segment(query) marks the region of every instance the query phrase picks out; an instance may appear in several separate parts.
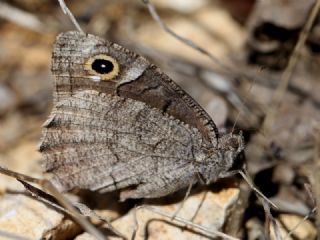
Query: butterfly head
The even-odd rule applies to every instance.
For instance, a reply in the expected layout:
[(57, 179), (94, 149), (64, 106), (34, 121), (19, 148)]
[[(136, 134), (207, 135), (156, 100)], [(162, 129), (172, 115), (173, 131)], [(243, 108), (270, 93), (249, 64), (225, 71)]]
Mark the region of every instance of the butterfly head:
[(225, 135), (220, 138), (219, 144), (219, 148), (222, 153), (225, 165), (226, 169), (225, 167), (226, 172), (227, 172), (238, 169), (242, 164), (241, 158), (244, 148), (244, 140), (242, 134), (235, 134), (231, 133)]
[(218, 148), (214, 150), (212, 154), (203, 161), (198, 171), (202, 179), (205, 184), (209, 184), (215, 181), (220, 178), (224, 178), (230, 176), (234, 171), (238, 169), (242, 166), (243, 160), (244, 140), (242, 134), (235, 134), (231, 133), (223, 136), (219, 138)]

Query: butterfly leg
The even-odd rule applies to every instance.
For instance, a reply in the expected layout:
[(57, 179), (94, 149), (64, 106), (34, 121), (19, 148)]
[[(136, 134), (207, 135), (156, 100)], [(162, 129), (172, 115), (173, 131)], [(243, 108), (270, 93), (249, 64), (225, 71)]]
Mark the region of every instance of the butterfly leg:
[(176, 211), (174, 213), (172, 217), (171, 216), (171, 220), (175, 218), (183, 207), (184, 204), (186, 200), (190, 194), (192, 187), (196, 182), (197, 181), (196, 176), (195, 174), (194, 176), (191, 180), (190, 182), (187, 190), (183, 200), (180, 204)]
[(120, 195), (120, 201), (124, 201), (129, 198), (137, 199), (138, 198), (155, 198), (162, 197), (174, 192), (178, 189), (185, 187), (185, 185), (182, 185), (176, 182), (172, 182), (169, 184), (165, 182), (160, 179), (155, 179), (155, 181), (153, 182), (141, 183), (134, 189), (127, 189), (122, 191)]
[[(125, 200), (130, 198), (134, 199), (141, 198), (154, 198), (166, 195), (167, 191), (166, 189), (162, 189), (162, 190), (158, 188), (156, 190), (154, 185), (149, 183), (144, 183), (146, 184), (141, 183), (134, 189), (129, 189), (121, 191), (120, 197), (120, 201), (125, 201)], [(156, 191), (156, 195), (155, 193)]]
[(226, 172), (222, 174), (219, 175), (219, 178), (227, 178), (232, 177), (240, 173), (240, 170), (231, 170), (233, 171)]

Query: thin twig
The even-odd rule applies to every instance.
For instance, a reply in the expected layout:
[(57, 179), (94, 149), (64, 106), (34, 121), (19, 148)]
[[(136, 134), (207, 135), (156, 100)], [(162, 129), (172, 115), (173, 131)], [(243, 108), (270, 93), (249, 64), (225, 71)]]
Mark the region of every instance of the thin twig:
[(257, 195), (258, 196), (268, 203), (269, 204), (275, 208), (278, 209), (278, 207), (270, 200), (258, 189), (255, 186), (253, 182), (250, 178), (245, 169), (243, 170), (239, 170), (239, 173)]
[(139, 225), (137, 217), (137, 211), (136, 213), (137, 207), (135, 206), (133, 210), (134, 226), (135, 224), (132, 235), (131, 236), (131, 240), (135, 240), (136, 238), (137, 233), (139, 229)]
[(109, 220), (105, 218), (100, 216), (94, 211), (84, 204), (78, 202), (74, 202), (72, 203), (81, 213), (81, 214), (87, 217), (95, 218), (104, 223), (106, 223), (110, 231), (111, 231), (118, 236), (118, 237), (126, 240), (127, 239), (123, 234), (113, 227)]
[(69, 200), (64, 197), (50, 181), (46, 180), (45, 179), (42, 185), (42, 186), (50, 192), (53, 196), (57, 198), (58, 202), (72, 213), (76, 222), (78, 222), (84, 230), (93, 235), (96, 239), (103, 240), (105, 239), (105, 236), (83, 217), (69, 201)]
[[(189, 221), (177, 216), (172, 220), (182, 223), (187, 227), (191, 227), (195, 229), (198, 229), (202, 231), (207, 234), (210, 234), (210, 236), (215, 237), (222, 237), (223, 239), (234, 240), (240, 240), (237, 238), (233, 237), (221, 232), (211, 229), (210, 230), (202, 226)], [(142, 209), (146, 209), (157, 214), (170, 219), (173, 217), (169, 214), (165, 213), (154, 207), (143, 205), (136, 208), (137, 210)]]
[(0, 17), (12, 22), (13, 22), (18, 25), (28, 28), (36, 32), (41, 32), (45, 31), (46, 27), (44, 25), (35, 15), (14, 7), (6, 3), (2, 2), (0, 2)]
[(23, 237), (16, 234), (1, 230), (0, 231), (0, 236), (6, 238), (16, 240), (32, 240), (29, 238)]
[(291, 235), (294, 234), (295, 230), (305, 221), (318, 210), (317, 209), (315, 206), (307, 215), (292, 228), (287, 234), (284, 238), (284, 240), (290, 238)]
[[(265, 226), (266, 236), (269, 236), (270, 230), (270, 223), (271, 221), (271, 225), (274, 231), (275, 237), (276, 240), (282, 240), (281, 233), (280, 234), (280, 229), (276, 221), (272, 215), (271, 212), (270, 207), (267, 201), (266, 202), (263, 198), (261, 202), (265, 213), (266, 218), (266, 222)], [(270, 237), (267, 238), (270, 239)]]
[(289, 59), (287, 66), (282, 75), (280, 83), (275, 92), (273, 102), (270, 107), (269, 111), (267, 112), (263, 127), (265, 133), (269, 133), (268, 132), (274, 121), (276, 113), (282, 102), (288, 87), (291, 78), (297, 64), (299, 60), (301, 50), (304, 45), (318, 14), (320, 7), (320, 0), (317, 0), (309, 16), (305, 25), (301, 31), (298, 40), (292, 53)]
[[(304, 183), (304, 187), (308, 196), (311, 200), (313, 205), (316, 206), (317, 202), (315, 197), (314, 196), (312, 192), (312, 186), (308, 183)], [(319, 157), (319, 155), (314, 155), (317, 156)], [(320, 142), (318, 143), (319, 145), (320, 143)], [(318, 150), (320, 150), (319, 148)]]
[(281, 236), (279, 227), (278, 227), (277, 223), (271, 214), (270, 205), (277, 209), (279, 208), (263, 194), (260, 190), (256, 188), (245, 168), (242, 168), (244, 169), (239, 171), (239, 172), (243, 178), (253, 190), (256, 194), (256, 195), (262, 204), (265, 214), (266, 218), (265, 227), (266, 236), (270, 235), (269, 234), (270, 224), (270, 221), (274, 230), (276, 240), (282, 240)]
[[(243, 72), (238, 69), (233, 68), (223, 63), (216, 57), (204, 48), (198, 45), (191, 40), (187, 38), (181, 36), (168, 27), (163, 21), (159, 15), (154, 5), (148, 0), (141, 0), (147, 7), (151, 16), (165, 32), (172, 36), (186, 45), (194, 49), (207, 57), (218, 66), (225, 71), (229, 73), (231, 72), (235, 74), (238, 78), (245, 79), (253, 79), (255, 83), (257, 77), (251, 76)], [(232, 91), (228, 91), (227, 94), (228, 99), (237, 109), (237, 103), (244, 107), (247, 112), (250, 112), (242, 101), (239, 96)], [(218, 83), (208, 76), (208, 74), (205, 74), (202, 76), (206, 83), (210, 84), (210, 86), (221, 92), (225, 93), (225, 89), (221, 89), (215, 84)], [(222, 84), (224, 86), (230, 85), (225, 79)], [(264, 78), (261, 82), (266, 82)], [(241, 112), (239, 111), (239, 117)], [(231, 89), (233, 87), (228, 87)], [(221, 86), (221, 82), (219, 83)], [(208, 79), (205, 78), (209, 77)]]
[(316, 123), (316, 124), (314, 136), (315, 145), (314, 154), (314, 166), (312, 174), (313, 179), (311, 179), (313, 183), (313, 191), (317, 209), (316, 220), (316, 222), (317, 232), (320, 239), (320, 131), (319, 122)]
[(77, 21), (74, 16), (66, 5), (64, 1), (65, 0), (58, 0), (58, 1), (63, 12), (65, 14), (69, 17), (71, 21), (79, 32), (84, 33), (84, 32)]
[(233, 71), (233, 70), (226, 66), (217, 58), (212, 54), (205, 49), (195, 43), (189, 39), (186, 38), (181, 36), (172, 30), (163, 22), (156, 9), (154, 5), (148, 0), (142, 0), (142, 1), (147, 7), (152, 17), (159, 25), (163, 30), (188, 46), (196, 50), (210, 58), (212, 61), (224, 69), (228, 71)]
[(10, 170), (4, 167), (0, 166), (0, 173), (10, 177), (12, 177), (18, 180), (22, 180), (27, 182), (31, 182), (36, 184), (41, 185), (42, 181), (41, 179), (36, 178), (28, 176), (24, 174), (18, 173)]
[(43, 179), (34, 178), (29, 176), (12, 171), (0, 166), (0, 173), (4, 174), (8, 176), (16, 178), (18, 180), (34, 183), (39, 185), (45, 189), (56, 198), (58, 202), (68, 210), (74, 218), (77, 223), (85, 230), (89, 233), (91, 234), (98, 239), (103, 240), (105, 239), (104, 235), (99, 231), (83, 216), (78, 212), (75, 208), (57, 189), (49, 180)]

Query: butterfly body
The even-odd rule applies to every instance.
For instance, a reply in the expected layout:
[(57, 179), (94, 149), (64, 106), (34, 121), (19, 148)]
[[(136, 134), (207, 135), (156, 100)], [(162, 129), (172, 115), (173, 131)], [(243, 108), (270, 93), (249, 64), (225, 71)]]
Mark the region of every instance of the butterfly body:
[(144, 58), (116, 44), (113, 44), (95, 36), (74, 32), (67, 32), (58, 36), (53, 53), (52, 71), (55, 78), (54, 107), (50, 116), (44, 125), (42, 142), (40, 148), (46, 163), (46, 172), (52, 174), (55, 185), (65, 191), (76, 188), (104, 191), (121, 190), (122, 201), (128, 198), (151, 198), (164, 196), (189, 185), (194, 177), (199, 177), (208, 184), (227, 174), (237, 156), (243, 149), (243, 140), (241, 136), (232, 134), (220, 137), (214, 123), (208, 115), (196, 102), (168, 77)]

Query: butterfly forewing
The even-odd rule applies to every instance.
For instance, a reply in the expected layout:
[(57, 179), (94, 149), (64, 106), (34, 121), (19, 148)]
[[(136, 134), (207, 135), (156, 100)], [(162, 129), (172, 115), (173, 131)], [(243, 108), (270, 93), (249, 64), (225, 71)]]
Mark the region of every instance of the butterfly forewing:
[[(214, 123), (205, 111), (200, 107), (198, 103), (194, 100), (157, 67), (151, 64), (144, 58), (116, 44), (111, 43), (93, 35), (71, 31), (59, 35), (55, 44), (52, 61), (52, 71), (55, 78), (55, 103), (75, 93), (80, 90), (85, 90), (92, 89), (102, 93), (113, 94), (143, 102), (166, 113), (183, 122), (197, 128), (202, 134), (204, 140), (208, 146), (216, 146), (217, 142), (218, 132)], [(91, 59), (97, 56), (104, 56), (111, 57), (117, 62), (119, 69), (118, 73), (115, 78), (96, 82), (92, 80), (93, 74), (87, 68), (88, 62), (92, 63)], [(125, 83), (119, 85), (120, 82)]]

